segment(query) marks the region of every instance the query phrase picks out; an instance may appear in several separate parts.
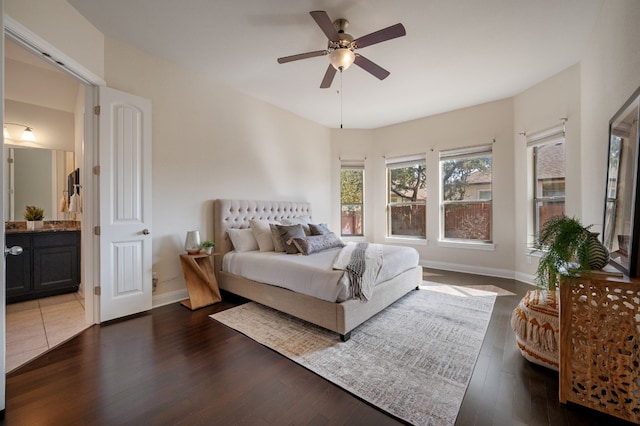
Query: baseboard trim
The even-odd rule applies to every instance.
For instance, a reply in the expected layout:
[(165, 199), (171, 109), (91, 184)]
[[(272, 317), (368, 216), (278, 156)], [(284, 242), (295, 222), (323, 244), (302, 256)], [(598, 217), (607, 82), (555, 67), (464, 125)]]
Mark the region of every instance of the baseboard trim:
[(458, 264), (444, 262), (424, 261), (420, 261), (420, 265), (424, 267), (449, 271), (460, 272), (488, 276), (511, 279), (518, 279), (517, 274), (513, 271), (494, 268), (489, 268), (470, 265)]
[(156, 295), (152, 296), (152, 308), (155, 308), (173, 303), (179, 302), (189, 298), (188, 294), (186, 289), (163, 293)]
[(535, 277), (534, 275), (517, 272), (515, 276), (515, 279), (521, 282), (532, 285), (536, 285), (535, 281)]

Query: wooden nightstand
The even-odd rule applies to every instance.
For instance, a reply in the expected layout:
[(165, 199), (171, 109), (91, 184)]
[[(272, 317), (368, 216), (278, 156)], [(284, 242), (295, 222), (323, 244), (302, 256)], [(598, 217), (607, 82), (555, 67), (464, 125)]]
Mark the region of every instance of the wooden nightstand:
[(198, 309), (222, 301), (221, 297), (211, 260), (212, 255), (202, 254), (180, 254), (180, 260), (184, 275), (186, 287), (189, 295), (189, 299), (179, 302), (184, 306), (192, 310)]

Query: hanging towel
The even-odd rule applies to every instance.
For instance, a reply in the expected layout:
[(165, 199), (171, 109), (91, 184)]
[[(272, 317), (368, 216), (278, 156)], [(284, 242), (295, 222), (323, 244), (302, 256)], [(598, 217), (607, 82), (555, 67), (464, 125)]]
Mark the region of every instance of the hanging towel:
[(68, 205), (68, 211), (71, 212), (75, 213), (78, 212), (78, 201), (79, 195), (75, 193), (70, 197), (69, 207)]
[(67, 200), (66, 196), (64, 196), (60, 199), (59, 206), (59, 212), (64, 212), (62, 213), (68, 212), (68, 207)]

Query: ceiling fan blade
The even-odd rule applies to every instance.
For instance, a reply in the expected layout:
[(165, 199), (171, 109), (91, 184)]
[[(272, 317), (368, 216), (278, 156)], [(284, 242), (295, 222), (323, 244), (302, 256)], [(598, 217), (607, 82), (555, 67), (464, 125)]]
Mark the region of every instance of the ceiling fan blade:
[(382, 29), (364, 36), (360, 37), (354, 41), (356, 48), (361, 48), (406, 35), (406, 31), (404, 27), (401, 23), (399, 23), (383, 29)]
[(323, 79), (321, 83), (320, 88), (329, 88), (331, 85), (337, 70), (332, 66), (334, 65), (329, 64)]
[(355, 58), (354, 63), (366, 71), (370, 73), (376, 77), (381, 80), (385, 79), (391, 73), (368, 59), (357, 53)]
[(284, 57), (278, 58), (277, 61), (280, 64), (308, 58), (326, 55), (329, 52), (326, 50), (319, 50), (321, 51), (316, 51), (303, 53)]
[(338, 33), (331, 20), (325, 11), (311, 11), (310, 14), (329, 40), (336, 42), (340, 41), (340, 37)]

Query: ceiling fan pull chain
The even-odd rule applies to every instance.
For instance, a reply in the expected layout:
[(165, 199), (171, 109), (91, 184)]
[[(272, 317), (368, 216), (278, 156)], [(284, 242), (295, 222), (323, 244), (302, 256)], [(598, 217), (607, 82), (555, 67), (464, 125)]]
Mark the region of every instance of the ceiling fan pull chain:
[(343, 126), (343, 84), (342, 73), (342, 69), (340, 69), (340, 127), (342, 130)]

